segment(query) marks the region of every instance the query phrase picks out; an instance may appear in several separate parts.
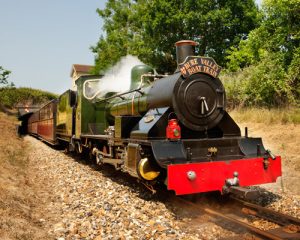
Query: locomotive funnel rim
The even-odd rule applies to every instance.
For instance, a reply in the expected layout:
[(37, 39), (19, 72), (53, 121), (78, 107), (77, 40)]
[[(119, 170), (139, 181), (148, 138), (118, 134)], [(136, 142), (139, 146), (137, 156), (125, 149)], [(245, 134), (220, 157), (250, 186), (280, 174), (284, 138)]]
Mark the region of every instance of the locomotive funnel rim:
[(194, 46), (200, 45), (198, 43), (192, 40), (179, 40), (181, 41), (177, 41), (175, 44), (176, 47), (181, 46), (189, 45)]

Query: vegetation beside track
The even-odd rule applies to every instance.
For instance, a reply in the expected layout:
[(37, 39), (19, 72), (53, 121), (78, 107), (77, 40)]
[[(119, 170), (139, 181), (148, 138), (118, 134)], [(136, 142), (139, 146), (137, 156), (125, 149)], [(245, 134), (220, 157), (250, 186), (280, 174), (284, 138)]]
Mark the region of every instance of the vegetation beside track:
[(25, 105), (26, 104), (32, 104), (36, 105), (47, 102), (55, 98), (57, 98), (57, 95), (49, 92), (44, 91), (37, 89), (27, 88), (19, 87), (21, 88), (9, 87), (2, 87), (4, 88), (0, 88), (0, 103), (5, 107), (10, 109), (14, 108), (17, 104)]
[(23, 193), (24, 188), (19, 186), (26, 186), (26, 178), (27, 160), (24, 152), (26, 152), (26, 146), (22, 140), (16, 136), (16, 130), (15, 132), (17, 122), (15, 117), (5, 115), (4, 113), (0, 113), (0, 130), (1, 134), (0, 143), (0, 202), (0, 238), (4, 239), (18, 236), (19, 238), (27, 239), (31, 236), (24, 232), (19, 235), (17, 230), (16, 235), (14, 235), (11, 230), (20, 228), (21, 229), (25, 227), (21, 222), (30, 220), (28, 199)]
[(236, 121), (241, 122), (245, 122), (260, 123), (268, 125), (271, 124), (300, 124), (300, 109), (296, 108), (269, 108), (271, 109), (265, 108), (261, 108), (255, 107), (249, 108), (243, 107), (245, 108), (236, 108), (230, 111), (230, 114)]
[(1, 135), (0, 140), (0, 218), (0, 239), (38, 239), (39, 233), (41, 230), (36, 222), (33, 218), (32, 208), (37, 202), (36, 196), (28, 179), (28, 166), (29, 162), (27, 156), (28, 146), (21, 138), (17, 137), (16, 130), (17, 121), (15, 117), (6, 115), (6, 114), (0, 112), (0, 131)]

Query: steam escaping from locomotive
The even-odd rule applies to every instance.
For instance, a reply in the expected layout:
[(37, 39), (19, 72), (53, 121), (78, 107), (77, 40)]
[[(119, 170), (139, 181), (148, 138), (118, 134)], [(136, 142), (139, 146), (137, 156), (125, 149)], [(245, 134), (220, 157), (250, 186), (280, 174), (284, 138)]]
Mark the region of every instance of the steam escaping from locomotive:
[(127, 55), (127, 56), (121, 58), (121, 60), (115, 65), (104, 73), (104, 77), (99, 81), (95, 87), (96, 89), (92, 88), (94, 92), (95, 90), (100, 93), (97, 96), (97, 98), (103, 98), (107, 93), (112, 92), (123, 92), (129, 90), (131, 82), (131, 71), (134, 66), (138, 65), (142, 65), (145, 63), (143, 63), (136, 57), (131, 55)]

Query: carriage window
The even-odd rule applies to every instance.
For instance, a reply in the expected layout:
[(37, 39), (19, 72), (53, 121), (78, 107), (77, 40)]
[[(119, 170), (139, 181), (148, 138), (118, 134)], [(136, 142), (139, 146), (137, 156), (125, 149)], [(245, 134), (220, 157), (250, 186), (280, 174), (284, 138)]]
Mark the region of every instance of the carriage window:
[(48, 105), (47, 108), (46, 119), (49, 119), (50, 117), (50, 107), (52, 106)]
[(49, 118), (53, 118), (53, 114), (52, 107), (54, 106), (50, 105), (49, 112)]
[(44, 116), (44, 109), (41, 109), (40, 112), (40, 120), (43, 120)]

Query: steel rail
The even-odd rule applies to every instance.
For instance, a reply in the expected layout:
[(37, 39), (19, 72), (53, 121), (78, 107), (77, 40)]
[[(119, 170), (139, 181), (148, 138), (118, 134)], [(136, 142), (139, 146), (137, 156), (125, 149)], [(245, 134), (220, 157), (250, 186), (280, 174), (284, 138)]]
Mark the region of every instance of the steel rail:
[[(268, 208), (266, 208), (256, 204), (250, 203), (246, 201), (231, 196), (232, 199), (238, 202), (239, 202), (245, 206), (256, 210), (263, 214), (267, 214), (272, 215), (276, 217), (280, 217), (281, 219), (282, 220), (278, 222), (285, 222), (287, 221), (292, 224), (299, 225), (300, 227), (300, 219), (294, 217), (289, 215), (284, 214)], [(265, 217), (260, 215), (261, 218)], [(285, 224), (280, 224), (280, 223), (278, 224), (283, 225)]]
[[(282, 237), (274, 233), (270, 232), (267, 230), (262, 230), (252, 225), (242, 221), (237, 218), (221, 213), (216, 211), (211, 208), (206, 207), (202, 207), (196, 204), (181, 198), (176, 198), (180, 201), (185, 204), (189, 204), (191, 206), (195, 209), (203, 212), (203, 211), (208, 214), (225, 220), (233, 223), (245, 229), (266, 239), (275, 240), (283, 240), (287, 238), (283, 237)], [(287, 216), (296, 221), (293, 222), (299, 222), (300, 220), (296, 218), (291, 217), (287, 215), (279, 213), (280, 216), (285, 217)], [(251, 203), (249, 203), (245, 202), (245, 204), (249, 204), (250, 207)], [(276, 212), (272, 210), (271, 210), (270, 212)], [(261, 218), (263, 217), (259, 216), (257, 216)], [(262, 208), (264, 207), (258, 206)]]
[(215, 211), (209, 208), (204, 208), (203, 210), (208, 213), (212, 215), (214, 215), (226, 220), (227, 220), (236, 224), (247, 229), (248, 230), (266, 238), (273, 240), (282, 240), (282, 238), (269, 232), (262, 230), (244, 222), (237, 219), (233, 217), (225, 215), (221, 213)]

